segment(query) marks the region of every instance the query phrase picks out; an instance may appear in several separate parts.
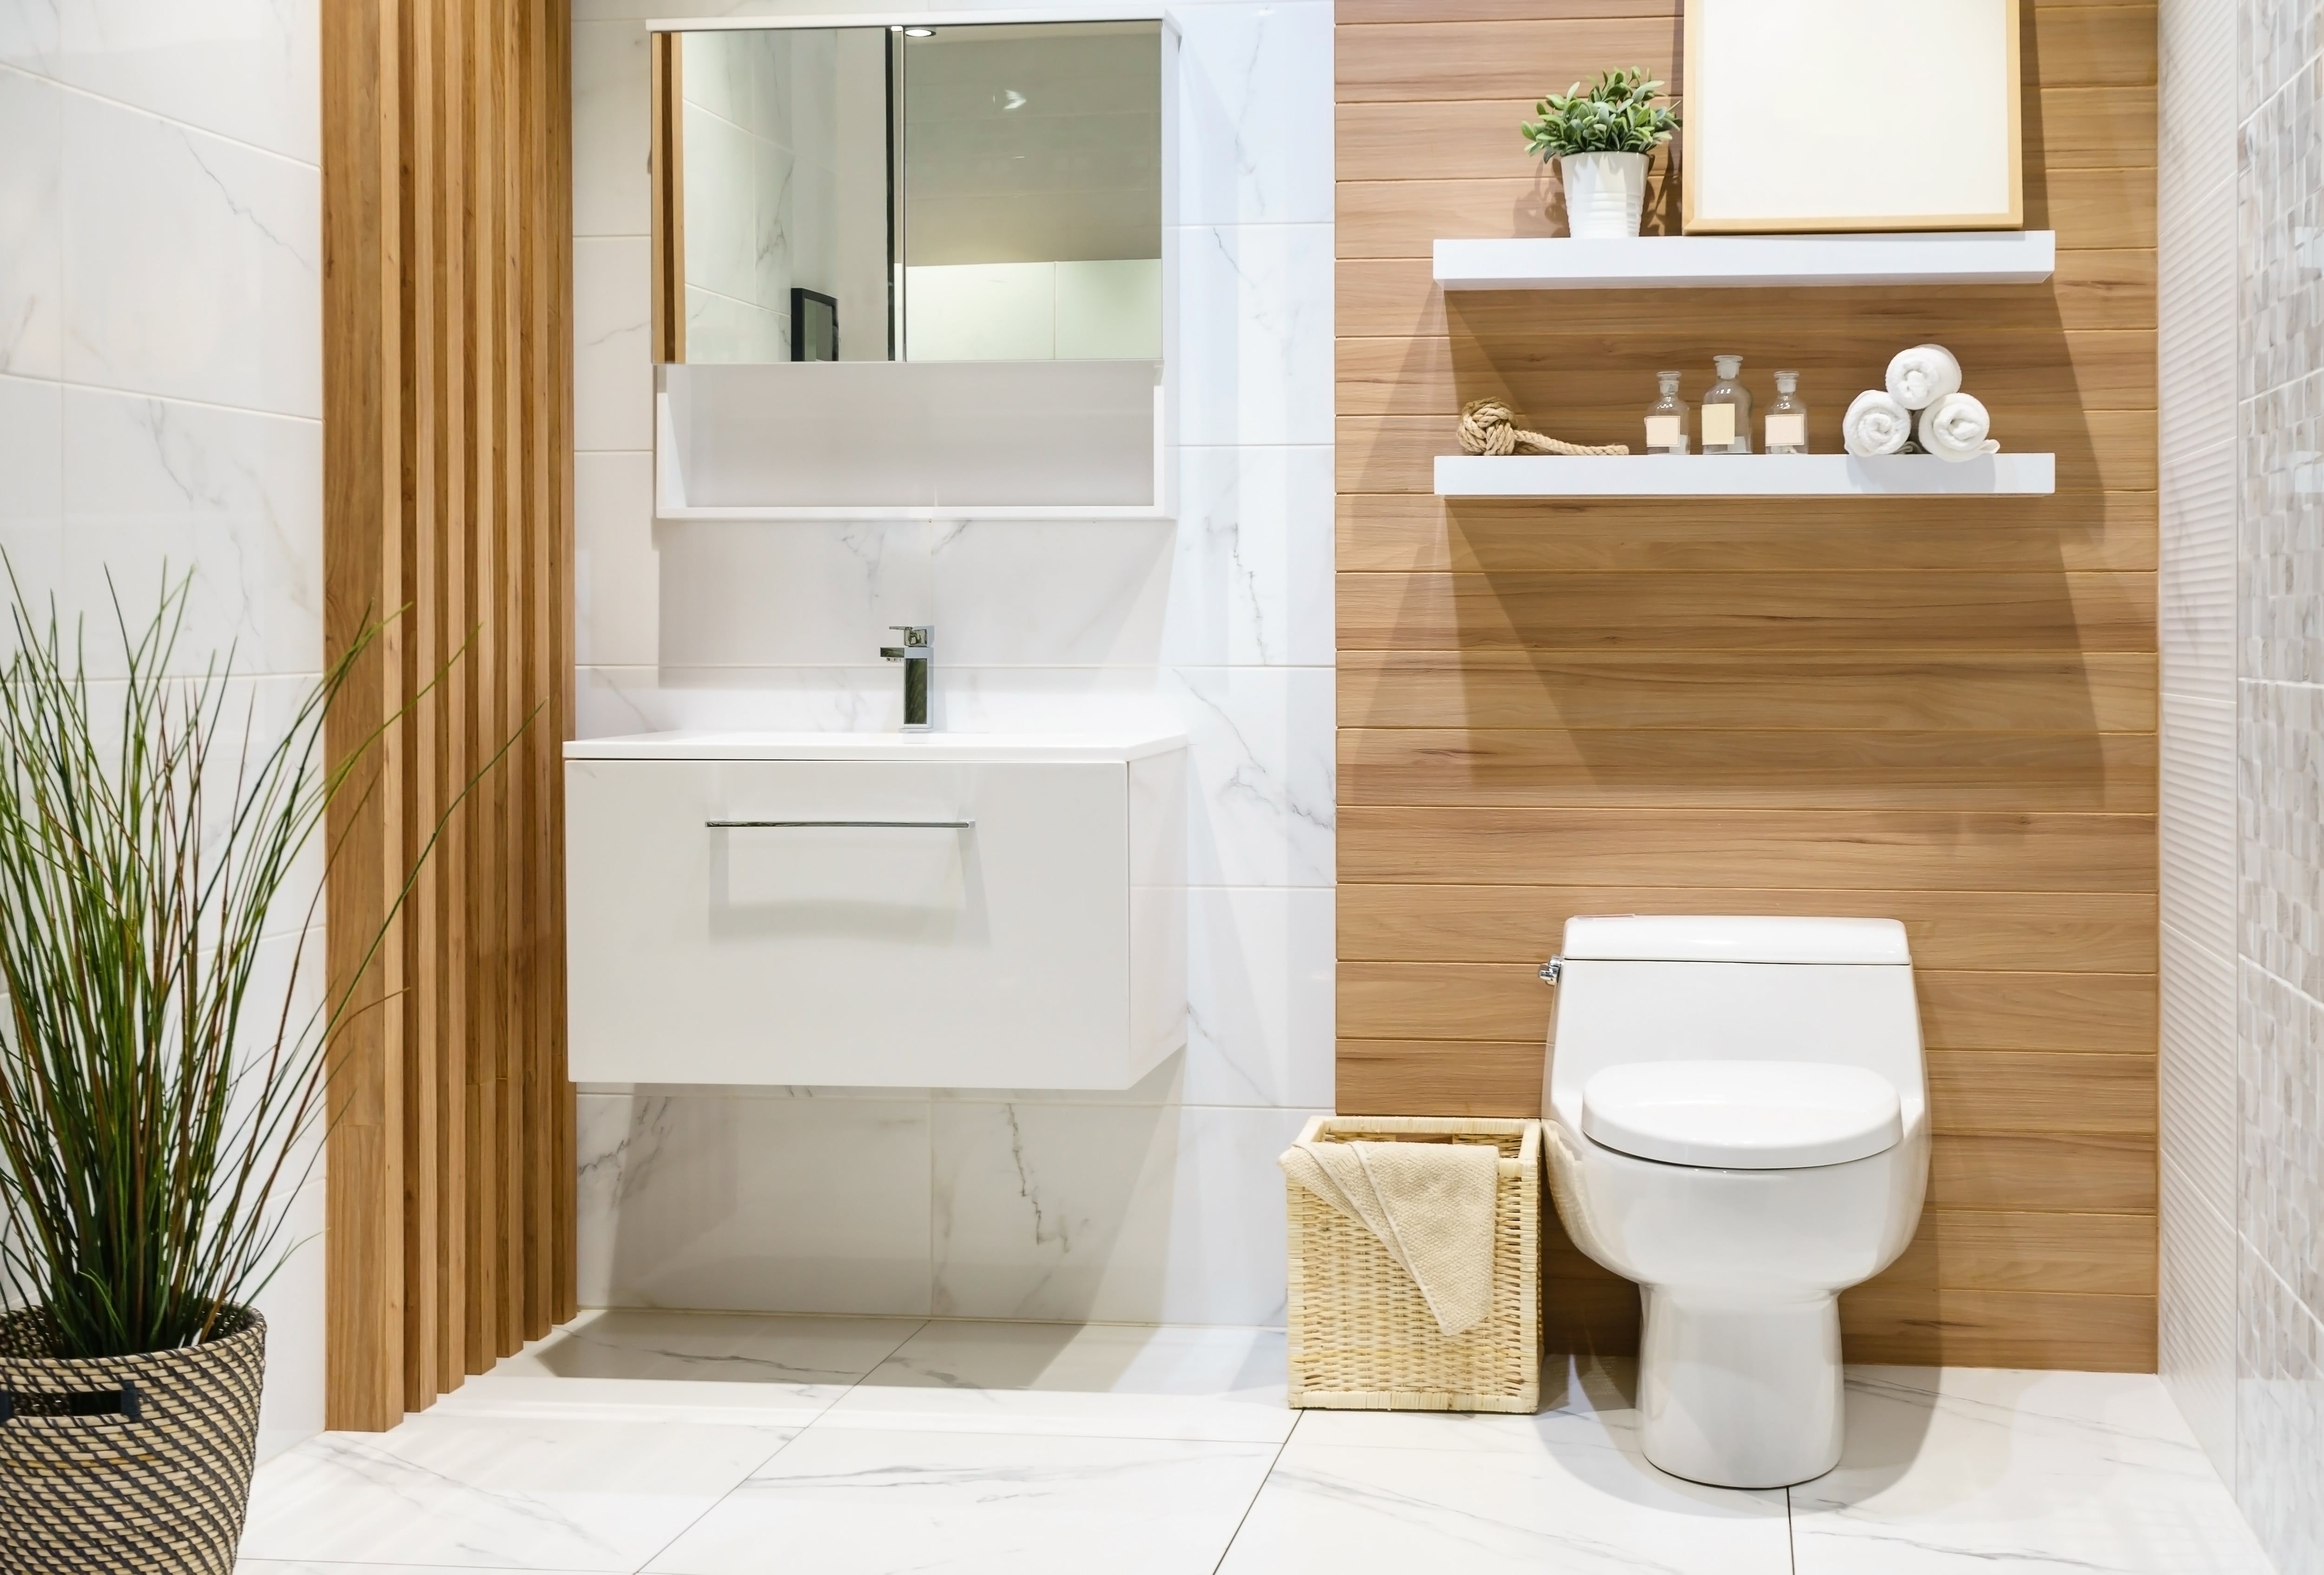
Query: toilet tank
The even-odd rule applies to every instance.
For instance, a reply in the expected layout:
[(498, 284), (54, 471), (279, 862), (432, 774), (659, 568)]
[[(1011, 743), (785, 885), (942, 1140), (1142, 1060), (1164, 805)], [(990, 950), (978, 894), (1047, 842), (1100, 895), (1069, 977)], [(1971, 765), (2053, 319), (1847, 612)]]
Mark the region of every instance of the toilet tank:
[(1728, 916), (1574, 917), (1566, 927), (1545, 1079), (1544, 1111), (1578, 1127), (1581, 1089), (1593, 1072), (1610, 1065), (1649, 1061), (1729, 1059), (1827, 1061), (1862, 1067), (1886, 1076), (1897, 1088), (1908, 1130), (1924, 1118), (1926, 1101), (1922, 1042), (1904, 928), (1894, 920)]

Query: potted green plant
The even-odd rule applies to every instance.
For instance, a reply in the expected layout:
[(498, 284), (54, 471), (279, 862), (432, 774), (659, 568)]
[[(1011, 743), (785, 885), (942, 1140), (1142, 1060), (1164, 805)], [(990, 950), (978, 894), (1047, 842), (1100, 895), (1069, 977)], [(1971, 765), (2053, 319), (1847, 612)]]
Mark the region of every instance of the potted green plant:
[(1547, 95), (1536, 105), (1538, 120), (1520, 124), (1528, 149), (1545, 161), (1558, 159), (1566, 199), (1570, 235), (1578, 239), (1635, 237), (1640, 231), (1648, 156), (1681, 126), (1681, 117), (1670, 102), (1657, 103), (1665, 85), (1648, 77), (1643, 68), (1602, 71), (1593, 84), (1573, 83), (1566, 96)]
[[(363, 651), (359, 642), (270, 727), (234, 683), (230, 655), (188, 674), (176, 662), (190, 581), (179, 581), (141, 634), (115, 608), (126, 676), (95, 681), (51, 607), (44, 629), (16, 597), (14, 652), (0, 672), (0, 1571), (186, 1571), (231, 1575), (254, 1463), (266, 1329), (251, 1302), (287, 1255), (282, 1209), (313, 1164), (325, 1111), (325, 1047), (350, 1002), (312, 987), (316, 866), (301, 861), (355, 762), (323, 759), (323, 718)], [(277, 913), (286, 893), (307, 909)]]

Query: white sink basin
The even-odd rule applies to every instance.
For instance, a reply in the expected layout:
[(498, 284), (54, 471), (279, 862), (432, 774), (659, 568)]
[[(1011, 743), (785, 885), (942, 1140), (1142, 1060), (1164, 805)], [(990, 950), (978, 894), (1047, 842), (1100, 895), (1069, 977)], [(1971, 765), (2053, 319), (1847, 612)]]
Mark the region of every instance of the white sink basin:
[(1124, 730), (1090, 733), (812, 732), (671, 731), (572, 741), (563, 746), (567, 760), (833, 760), (853, 761), (936, 760), (963, 764), (1034, 763), (1129, 763), (1185, 747), (1185, 737), (1171, 731)]

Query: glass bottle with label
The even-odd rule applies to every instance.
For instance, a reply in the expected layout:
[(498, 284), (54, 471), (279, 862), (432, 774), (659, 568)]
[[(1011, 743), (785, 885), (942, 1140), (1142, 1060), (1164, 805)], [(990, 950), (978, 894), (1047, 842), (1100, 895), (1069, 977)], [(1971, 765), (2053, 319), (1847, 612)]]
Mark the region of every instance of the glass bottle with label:
[(1657, 372), (1660, 394), (1646, 413), (1646, 449), (1648, 453), (1685, 454), (1689, 450), (1688, 405), (1677, 396), (1682, 373), (1674, 370)]
[(1703, 394), (1700, 414), (1704, 454), (1751, 454), (1750, 435), (1751, 396), (1738, 380), (1742, 359), (1739, 356), (1723, 355), (1713, 357), (1719, 380)]
[(1809, 451), (1806, 432), (1807, 406), (1797, 396), (1798, 371), (1783, 369), (1774, 374), (1778, 396), (1766, 412), (1766, 451), (1769, 454), (1804, 454)]

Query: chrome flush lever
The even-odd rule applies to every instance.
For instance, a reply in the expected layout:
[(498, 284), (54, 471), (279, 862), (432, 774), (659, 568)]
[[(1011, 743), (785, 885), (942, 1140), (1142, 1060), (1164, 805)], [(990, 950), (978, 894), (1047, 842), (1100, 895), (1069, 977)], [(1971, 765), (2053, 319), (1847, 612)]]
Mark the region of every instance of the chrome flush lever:
[(904, 663), (904, 731), (925, 731), (929, 729), (928, 710), (929, 681), (932, 670), (932, 625), (891, 625), (903, 638), (903, 644), (881, 648), (882, 659)]
[(1554, 957), (1542, 964), (1538, 971), (1538, 976), (1545, 984), (1554, 987), (1560, 983), (1563, 960), (1562, 957)]

